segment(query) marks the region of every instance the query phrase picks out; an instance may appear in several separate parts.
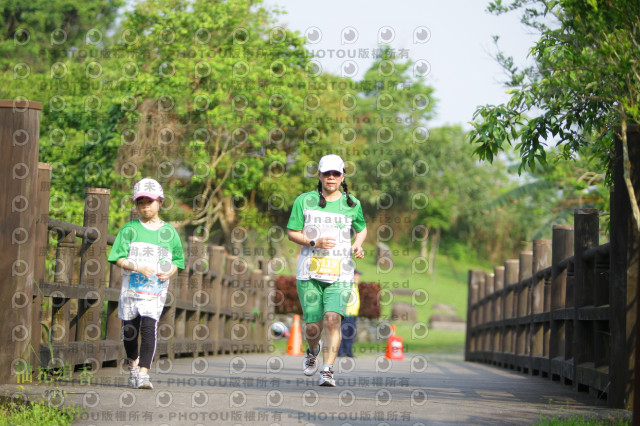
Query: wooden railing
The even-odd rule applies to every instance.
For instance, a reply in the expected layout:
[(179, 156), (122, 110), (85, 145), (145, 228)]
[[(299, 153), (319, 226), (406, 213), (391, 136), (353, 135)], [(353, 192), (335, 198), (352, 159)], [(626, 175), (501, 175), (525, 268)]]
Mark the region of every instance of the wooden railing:
[[(48, 229), (57, 237), (54, 282), (42, 280), (39, 286), (40, 295), (50, 299), (43, 305), (51, 308), (43, 310), (40, 319), (51, 332), (54, 360), (50, 360), (50, 347), (45, 341), (40, 344), (40, 361), (43, 365), (92, 364), (93, 367), (124, 360), (124, 351), (121, 339), (121, 321), (117, 315), (122, 276), (120, 267), (105, 262), (108, 246), (113, 244), (115, 236), (103, 234), (107, 231), (98, 218), (108, 218), (109, 190), (88, 188), (86, 198), (84, 227), (48, 218)], [(236, 256), (225, 256), (223, 246), (206, 246), (198, 237), (189, 237), (186, 252), (186, 268), (172, 278), (165, 306), (158, 325), (158, 341), (156, 356), (213, 355), (222, 352), (263, 352), (267, 350), (267, 313), (274, 308), (266, 300), (273, 281), (259, 269), (249, 273), (247, 263)], [(77, 239), (82, 243), (79, 281), (73, 278)], [(108, 282), (104, 280), (106, 268), (110, 269)], [(100, 322), (106, 308), (106, 324)]]
[[(630, 408), (633, 397), (637, 307), (639, 234), (632, 217), (628, 195), (623, 178), (621, 140), (616, 141), (616, 159), (610, 209), (610, 243), (599, 245), (599, 211), (591, 209), (579, 209), (574, 212), (574, 226), (558, 225), (553, 227), (552, 240), (535, 240), (532, 251), (521, 252), (518, 259), (507, 260), (491, 272), (469, 270), (469, 284), (465, 360), (487, 363), (557, 380), (607, 400), (612, 407)], [(632, 167), (632, 181), (637, 197), (640, 193), (640, 130), (637, 126), (629, 130), (629, 151)]]
[[(3, 141), (3, 157), (0, 172), (8, 188), (0, 199), (2, 211), (10, 212), (5, 219), (0, 240), (0, 259), (5, 268), (1, 273), (0, 302), (5, 308), (0, 349), (0, 381), (15, 383), (15, 375), (27, 365), (34, 369), (84, 365), (96, 368), (119, 365), (125, 357), (121, 336), (121, 320), (116, 316), (122, 278), (120, 268), (107, 262), (108, 246), (113, 244), (115, 237), (107, 234), (110, 190), (90, 187), (86, 191), (83, 226), (49, 218), (49, 200), (51, 180), (51, 165), (37, 162), (39, 115), (41, 104), (27, 101), (0, 101), (0, 127), (9, 138)], [(269, 350), (268, 323), (273, 317), (273, 305), (267, 302), (275, 281), (260, 270), (250, 271), (243, 258), (225, 255), (224, 247), (208, 245), (198, 237), (189, 237), (185, 257), (187, 267), (172, 278), (166, 303), (159, 322), (156, 357), (203, 356), (221, 353), (260, 352)], [(46, 263), (50, 235), (55, 238), (55, 258), (52, 282), (46, 279)]]

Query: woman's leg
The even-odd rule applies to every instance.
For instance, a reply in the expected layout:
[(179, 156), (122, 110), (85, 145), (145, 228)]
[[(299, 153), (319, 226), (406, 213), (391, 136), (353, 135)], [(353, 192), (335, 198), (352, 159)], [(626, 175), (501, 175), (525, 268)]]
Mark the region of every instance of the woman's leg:
[(323, 363), (333, 365), (340, 346), (341, 334), (341, 322), (342, 318), (341, 315), (335, 312), (326, 312), (323, 321), (323, 327), (325, 331), (325, 342), (323, 350)]
[(307, 281), (297, 281), (297, 290), (299, 298), (303, 311), (303, 317), (305, 321), (304, 334), (310, 350), (315, 354), (322, 336), (324, 311), (323, 308), (322, 287), (319, 283), (313, 280)]
[(341, 331), (342, 337), (338, 353), (338, 356), (343, 357), (347, 355), (347, 337), (346, 333), (347, 325), (347, 317), (346, 317), (342, 320), (341, 325)]

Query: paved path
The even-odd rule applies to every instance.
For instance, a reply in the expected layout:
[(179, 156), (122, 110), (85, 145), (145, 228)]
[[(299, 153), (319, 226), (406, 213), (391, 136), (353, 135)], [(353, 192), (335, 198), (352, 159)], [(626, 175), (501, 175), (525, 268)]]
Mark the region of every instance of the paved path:
[[(70, 383), (56, 382), (57, 389), (66, 391), (63, 403), (85, 405), (88, 415), (75, 424), (88, 425), (250, 425), (346, 425), (361, 424), (374, 425), (533, 424), (543, 416), (549, 418), (579, 415), (588, 417), (631, 416), (631, 412), (607, 409), (604, 403), (587, 394), (574, 392), (570, 387), (544, 379), (486, 365), (427, 355), (407, 355), (404, 361), (388, 361), (380, 357), (339, 358), (335, 366), (338, 388), (318, 387), (318, 376), (309, 379), (301, 373), (302, 357), (249, 354), (159, 361), (153, 367), (151, 375), (155, 390), (136, 390), (126, 387), (127, 373), (116, 368), (104, 368), (94, 375), (91, 386), (81, 385), (77, 379)], [(52, 398), (52, 403), (62, 402), (55, 385), (25, 386), (24, 392), (31, 399)], [(0, 386), (2, 394), (19, 392), (17, 385)]]

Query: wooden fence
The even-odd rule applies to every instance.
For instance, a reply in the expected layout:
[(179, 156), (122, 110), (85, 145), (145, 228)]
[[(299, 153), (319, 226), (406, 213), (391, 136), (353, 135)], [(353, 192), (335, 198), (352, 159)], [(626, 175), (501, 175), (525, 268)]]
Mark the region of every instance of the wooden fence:
[[(116, 317), (122, 277), (120, 268), (107, 262), (108, 246), (113, 244), (115, 237), (107, 234), (110, 190), (90, 187), (86, 191), (83, 226), (49, 218), (49, 203), (52, 166), (38, 162), (38, 144), (40, 103), (25, 101), (0, 101), (0, 127), (3, 154), (0, 158), (0, 174), (7, 190), (0, 197), (0, 208), (4, 222), (0, 230), (0, 305), (4, 307), (1, 325), (0, 382), (15, 381), (15, 375), (28, 364), (32, 368), (90, 365), (94, 368), (119, 365), (125, 357), (121, 336), (121, 320)], [(159, 322), (156, 357), (202, 356), (223, 353), (266, 352), (269, 344), (268, 322), (273, 317), (273, 305), (267, 301), (274, 286), (274, 279), (260, 270), (250, 271), (246, 262), (238, 257), (225, 255), (223, 247), (207, 245), (199, 238), (189, 236), (185, 257), (186, 268), (172, 278), (166, 304)], [(47, 281), (45, 263), (51, 235), (56, 239), (53, 281)]]
[[(616, 143), (616, 159), (610, 209), (610, 243), (599, 245), (599, 211), (590, 209), (575, 210), (573, 226), (559, 225), (553, 227), (552, 240), (535, 240), (532, 251), (521, 252), (519, 258), (507, 260), (491, 272), (473, 270), (469, 272), (468, 317), (465, 360), (488, 363), (556, 380), (608, 400), (611, 407), (630, 408), (633, 397), (637, 305), (639, 234), (632, 218), (629, 199), (622, 175), (622, 151), (619, 139)], [(640, 128), (635, 126), (628, 133), (632, 180), (636, 196), (640, 197)]]

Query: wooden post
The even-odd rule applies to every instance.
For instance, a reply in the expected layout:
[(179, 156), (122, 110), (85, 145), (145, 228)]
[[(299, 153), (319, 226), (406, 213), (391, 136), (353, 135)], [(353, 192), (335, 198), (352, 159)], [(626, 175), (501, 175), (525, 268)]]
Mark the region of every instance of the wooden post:
[[(573, 249), (573, 227), (566, 225), (554, 225), (553, 229), (552, 246), (552, 266), (550, 311), (552, 315), (554, 311), (565, 308), (567, 270), (559, 265), (562, 260), (571, 256)], [(549, 368), (551, 379), (564, 377), (565, 346), (567, 331), (567, 321), (563, 320), (553, 320), (552, 316), (549, 347), (549, 358), (550, 364)]]
[(494, 345), (495, 351), (501, 354), (505, 353), (504, 338), (505, 329), (503, 324), (504, 318), (504, 266), (496, 266), (494, 269), (494, 286), (495, 290), (494, 303), (494, 307), (495, 311), (494, 316), (494, 321), (498, 322), (496, 329), (496, 333), (494, 337)]
[(265, 346), (262, 337), (262, 329), (263, 319), (260, 314), (259, 307), (259, 290), (260, 280), (262, 276), (262, 270), (256, 269), (252, 271), (250, 278), (250, 290), (251, 294), (248, 301), (246, 311), (251, 323), (249, 325), (251, 331), (250, 335), (253, 346), (253, 351), (258, 352), (263, 352)]
[[(59, 230), (54, 278), (54, 282), (68, 285), (72, 285), (75, 250), (76, 231), (66, 232)], [(54, 298), (52, 303), (53, 307), (52, 332), (54, 344), (60, 344), (65, 345), (69, 344), (71, 335), (75, 338), (75, 328), (70, 329), (70, 300), (66, 298)]]
[(215, 276), (211, 283), (211, 287), (210, 294), (212, 303), (215, 308), (215, 313), (210, 321), (210, 330), (212, 339), (214, 343), (213, 353), (217, 355), (222, 348), (221, 341), (220, 325), (223, 320), (221, 301), (221, 287), (224, 263), (224, 247), (220, 246), (209, 246), (209, 267)]
[(468, 299), (467, 326), (465, 344), (465, 361), (472, 361), (472, 353), (474, 350), (475, 331), (471, 331), (475, 324), (474, 324), (472, 319), (474, 310), (473, 306), (477, 299), (477, 293), (481, 276), (485, 273), (480, 270), (470, 270), (468, 280)]
[[(517, 283), (519, 271), (519, 259), (509, 259), (505, 261), (505, 281), (504, 283), (506, 292), (504, 309), (505, 315), (505, 319), (510, 319), (514, 318), (515, 302), (514, 294), (515, 292), (513, 284)], [(505, 335), (505, 352), (509, 354), (515, 354), (515, 327), (511, 325), (507, 325)]]
[[(611, 317), (609, 298), (610, 287), (609, 284), (609, 254), (604, 255), (597, 254), (594, 261), (595, 265), (594, 288), (594, 307), (603, 307), (609, 311), (609, 318)], [(609, 366), (611, 353), (610, 342), (610, 320), (606, 319), (595, 322), (596, 329), (593, 336), (594, 341), (593, 345), (595, 350), (594, 367)]]
[[(46, 270), (45, 265), (48, 246), (48, 226), (51, 173), (52, 168), (50, 164), (42, 163), (38, 163), (38, 175), (37, 190), (38, 194), (36, 210), (37, 214), (36, 235), (36, 248), (37, 252), (35, 270), (35, 287), (32, 302), (32, 314), (31, 345), (33, 349), (31, 359), (34, 370), (40, 366), (41, 323), (47, 323), (52, 334), (51, 321), (52, 307), (51, 303), (52, 299), (48, 297), (44, 299), (39, 287), (42, 282), (46, 280)], [(47, 301), (47, 309), (43, 311), (43, 300)]]
[(544, 296), (545, 278), (536, 279), (537, 273), (545, 269), (551, 265), (551, 252), (552, 244), (551, 240), (533, 240), (532, 272), (533, 280), (532, 284), (531, 301), (532, 324), (531, 343), (531, 355), (534, 360), (533, 362), (532, 373), (548, 374), (548, 361), (544, 364), (541, 359), (545, 354), (545, 334), (550, 328), (550, 321), (544, 322), (535, 320), (536, 315), (544, 312)]
[(486, 287), (485, 285), (486, 293), (486, 297), (488, 298), (487, 303), (487, 308), (485, 312), (484, 322), (487, 323), (494, 321), (493, 298), (495, 290), (495, 276), (492, 272), (490, 273), (486, 273), (485, 279)]
[[(551, 254), (552, 244), (551, 240), (534, 240), (533, 245), (532, 276), (536, 274), (540, 271), (547, 268), (551, 265)], [(532, 291), (532, 305), (531, 309), (533, 314), (536, 314), (544, 312), (544, 278), (538, 280), (534, 279)]]
[[(119, 301), (107, 301), (106, 334), (105, 338), (113, 342), (119, 342), (121, 334), (122, 320), (117, 315)], [(114, 264), (107, 265), (110, 271), (108, 287), (112, 289), (120, 291), (122, 283), (122, 268)], [(160, 333), (158, 333), (158, 338), (160, 338)]]
[(16, 373), (21, 373), (22, 378), (31, 376), (32, 366), (28, 364), (31, 359), (32, 326), (35, 267), (37, 257), (36, 246), (38, 179), (38, 158), (40, 111), (43, 107), (40, 102), (0, 100), (0, 138), (2, 154), (0, 158), (0, 180), (4, 188), (0, 192), (0, 209), (3, 213), (0, 232), (0, 305), (5, 308), (0, 316), (0, 383), (16, 382)]
[(175, 359), (175, 345), (176, 307), (178, 298), (176, 289), (179, 284), (179, 275), (177, 272), (170, 280), (170, 284), (168, 290), (164, 308), (158, 323), (157, 335), (158, 337), (158, 343), (166, 344), (166, 353), (169, 359), (171, 360)]
[(193, 349), (192, 355), (196, 357), (202, 348), (202, 341), (207, 337), (205, 328), (200, 324), (201, 307), (204, 301), (201, 291), (202, 289), (203, 275), (206, 269), (205, 246), (203, 240), (195, 236), (188, 237), (188, 262), (191, 273), (189, 277), (188, 291), (187, 295), (192, 307), (187, 315), (186, 334), (187, 339), (191, 340)]
[[(476, 303), (477, 305), (475, 315), (476, 315), (475, 322), (474, 326), (482, 325), (485, 323), (484, 318), (484, 314), (486, 310), (485, 305), (483, 301), (486, 294), (486, 273), (483, 273), (482, 277), (479, 282), (478, 290), (478, 294)], [(483, 350), (482, 348), (484, 337), (484, 331), (477, 333), (479, 334), (478, 339), (480, 340), (479, 345), (479, 350)]]
[[(483, 323), (488, 324), (493, 323), (493, 310), (494, 302), (493, 304), (494, 294), (494, 273), (485, 273), (485, 282), (486, 300)], [(494, 342), (496, 332), (494, 326), (492, 326), (486, 331), (485, 342), (485, 351), (493, 353), (495, 351)]]
[[(637, 326), (636, 322), (638, 289), (638, 259), (640, 235), (632, 217), (630, 201), (623, 175), (623, 157), (622, 142), (616, 133), (615, 146), (614, 181), (614, 190), (611, 197), (610, 234), (611, 251), (610, 256), (610, 286), (611, 318), (610, 322), (611, 336), (611, 350), (613, 355), (610, 360), (610, 374), (611, 386), (609, 396), (609, 402), (612, 407), (632, 409), (634, 395), (633, 388), (634, 373), (639, 367), (635, 353)], [(637, 200), (640, 199), (640, 126), (628, 126), (627, 137), (630, 166), (630, 176)], [(621, 132), (617, 128), (615, 133)]]
[(100, 356), (99, 347), (101, 336), (101, 313), (107, 265), (107, 257), (106, 253), (110, 190), (99, 188), (86, 188), (84, 222), (83, 226), (97, 233), (94, 238), (90, 237), (85, 237), (82, 244), (81, 253), (80, 285), (92, 288), (92, 298), (78, 300), (78, 318), (76, 334), (76, 340), (90, 343), (94, 346), (85, 346), (87, 356), (96, 360), (100, 363)]
[[(223, 306), (227, 307), (231, 307), (231, 299), (234, 288), (238, 286), (238, 281), (237, 277), (233, 275), (234, 268), (233, 266), (238, 256), (226, 256), (225, 261), (225, 278), (223, 282), (222, 299)], [(222, 332), (223, 332), (223, 337), (224, 353), (232, 353), (232, 344), (231, 337), (233, 325), (235, 323), (232, 310), (228, 310), (227, 313), (224, 317)]]
[[(267, 345), (267, 352), (272, 352), (274, 348), (273, 343), (274, 336), (270, 331), (271, 326), (275, 320), (275, 304), (273, 303), (273, 299), (275, 291), (275, 279), (273, 275), (266, 274), (262, 276), (261, 283), (263, 289), (262, 296), (262, 301), (261, 303), (264, 320), (263, 337), (265, 338)], [(261, 265), (261, 270), (265, 271), (264, 265)]]
[[(531, 277), (532, 273), (532, 263), (533, 253), (530, 251), (522, 251), (519, 257), (519, 273), (518, 278), (519, 288), (516, 301), (517, 305), (517, 310), (516, 317), (522, 319), (529, 318), (529, 322), (522, 324), (517, 327), (516, 342), (516, 354), (521, 355), (530, 356), (529, 351), (529, 337), (531, 325), (529, 308), (530, 290), (530, 286), (523, 286), (522, 283), (525, 279)], [(520, 361), (520, 365), (531, 371), (530, 358), (524, 364)]]
[[(188, 258), (186, 260), (185, 269), (179, 270), (176, 282), (175, 295), (177, 299), (175, 303), (182, 306), (182, 308), (176, 308), (175, 313), (174, 334), (173, 349), (173, 353), (169, 352), (169, 356), (172, 360), (175, 356), (184, 352), (183, 348), (186, 335), (185, 331), (186, 325), (186, 311), (184, 308), (184, 304), (189, 302), (185, 300), (187, 290), (189, 277)], [(171, 343), (168, 348), (171, 349)], [(175, 342), (179, 340), (179, 344)]]
[[(493, 304), (494, 294), (494, 273), (485, 273), (485, 286), (486, 296), (485, 312), (483, 320), (484, 324), (491, 324), (493, 321), (493, 310), (494, 302)], [(495, 352), (494, 341), (496, 333), (495, 328), (493, 325), (486, 330), (484, 347), (486, 352), (491, 353)]]
[[(633, 398), (633, 420), (632, 424), (636, 424), (636, 425), (640, 423), (640, 398)], [(635, 381), (634, 386), (634, 395), (640, 395), (640, 381)], [(636, 338), (635, 354), (640, 353), (640, 339)], [(638, 262), (637, 280), (636, 285), (640, 287), (640, 262)], [(640, 308), (635, 311), (637, 315), (636, 320), (636, 324), (640, 323)], [(636, 371), (640, 366), (640, 362), (638, 361), (638, 357), (635, 357), (635, 365)], [(638, 241), (638, 247), (640, 247), (640, 241)], [(611, 356), (611, 360), (615, 357)]]
[(583, 253), (587, 250), (598, 246), (599, 220), (599, 212), (595, 209), (575, 209), (574, 214), (574, 267), (575, 273), (574, 296), (574, 338), (573, 342), (574, 374), (574, 388), (578, 391), (581, 384), (579, 370), (582, 364), (594, 360), (593, 335), (595, 331), (593, 321), (580, 321), (578, 315), (578, 310), (583, 307), (593, 305), (594, 287), (594, 262), (583, 259)]

